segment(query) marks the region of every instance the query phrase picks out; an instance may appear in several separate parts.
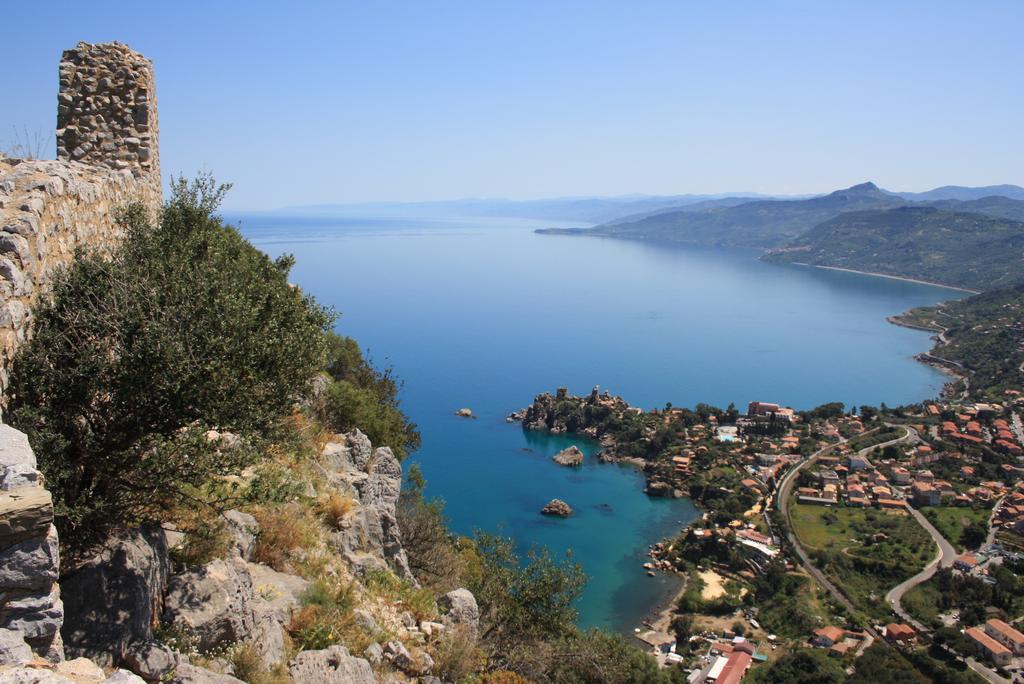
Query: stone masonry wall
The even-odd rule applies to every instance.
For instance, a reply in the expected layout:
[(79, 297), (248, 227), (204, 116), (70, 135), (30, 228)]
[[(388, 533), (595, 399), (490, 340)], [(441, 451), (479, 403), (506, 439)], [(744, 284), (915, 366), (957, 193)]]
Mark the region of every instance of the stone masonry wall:
[(139, 201), (155, 212), (162, 202), (155, 89), (150, 61), (120, 44), (93, 45), (83, 43), (65, 53), (60, 68), (57, 141), (58, 159), (54, 161), (25, 160), (0, 156), (0, 391), (6, 387), (10, 362), (18, 345), (31, 333), (30, 307), (45, 290), (54, 270), (70, 263), (77, 249), (108, 251), (122, 238), (116, 220), (117, 211), (130, 202)]

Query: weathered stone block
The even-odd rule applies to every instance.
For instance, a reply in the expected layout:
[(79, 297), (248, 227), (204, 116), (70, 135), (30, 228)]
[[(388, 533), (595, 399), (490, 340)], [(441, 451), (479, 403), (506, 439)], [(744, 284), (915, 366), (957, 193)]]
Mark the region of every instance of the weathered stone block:
[(7, 425), (0, 424), (0, 490), (8, 490), (40, 482), (36, 459), (28, 440), (25, 434)]
[(0, 550), (33, 537), (46, 536), (53, 519), (53, 506), (51, 493), (38, 486), (26, 486), (0, 493)]
[(59, 566), (58, 540), (55, 526), (50, 525), (47, 535), (22, 541), (0, 551), (0, 591), (23, 590), (48, 590), (58, 577)]
[(64, 613), (59, 588), (54, 584), (49, 592), (32, 594), (15, 599), (6, 601), (0, 609), (0, 627), (17, 631), (30, 643), (49, 642), (59, 631), (63, 621)]

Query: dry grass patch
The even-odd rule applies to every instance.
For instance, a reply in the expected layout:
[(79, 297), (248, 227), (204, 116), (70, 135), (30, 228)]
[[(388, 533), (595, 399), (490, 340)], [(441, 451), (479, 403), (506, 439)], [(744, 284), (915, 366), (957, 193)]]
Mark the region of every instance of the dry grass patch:
[(344, 495), (336, 491), (333, 491), (320, 497), (317, 504), (318, 511), (325, 524), (332, 528), (336, 529), (340, 528), (341, 524), (349, 514), (357, 507), (357, 503), (352, 497)]
[(272, 505), (257, 509), (253, 514), (258, 523), (259, 528), (254, 555), (255, 560), (281, 572), (293, 571), (295, 562), (300, 559), (299, 552), (313, 550), (319, 541), (319, 523), (308, 508), (295, 503)]

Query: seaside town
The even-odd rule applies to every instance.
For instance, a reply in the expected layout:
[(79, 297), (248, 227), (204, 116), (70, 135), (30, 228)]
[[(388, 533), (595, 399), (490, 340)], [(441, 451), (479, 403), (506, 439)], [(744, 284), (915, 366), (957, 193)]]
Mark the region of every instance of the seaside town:
[[(637, 572), (678, 575), (681, 587), (670, 606), (635, 629), (635, 635), (665, 666), (685, 668), (688, 683), (736, 684), (749, 675), (757, 681), (781, 681), (781, 675), (756, 679), (755, 672), (795, 666), (803, 659), (814, 669), (836, 667), (849, 675), (862, 668), (891, 667), (892, 648), (938, 681), (1021, 681), (1024, 658), (1024, 491), (1024, 394), (1007, 388), (998, 401), (940, 400), (900, 408), (846, 407), (837, 403), (802, 412), (772, 402), (750, 401), (745, 410), (699, 405), (693, 410), (670, 406), (644, 411), (598, 388), (580, 398), (561, 388), (554, 395), (541, 394), (531, 406), (508, 417), (527, 428), (595, 440), (598, 460), (632, 463), (643, 470), (649, 496), (689, 497), (703, 514), (676, 537), (655, 544)], [(572, 468), (582, 463), (582, 452), (574, 446), (555, 456), (555, 462)]]

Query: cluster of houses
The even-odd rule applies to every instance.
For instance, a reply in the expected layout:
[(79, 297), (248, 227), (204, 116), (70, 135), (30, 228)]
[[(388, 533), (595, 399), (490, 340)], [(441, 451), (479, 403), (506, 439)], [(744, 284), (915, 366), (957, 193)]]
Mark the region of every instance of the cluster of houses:
[(817, 473), (819, 487), (798, 487), (797, 498), (800, 503), (827, 505), (835, 504), (844, 501), (847, 505), (861, 507), (876, 506), (883, 509), (903, 510), (907, 505), (888, 477), (881, 472), (865, 457), (854, 454), (848, 458), (848, 465), (838, 465), (838, 458), (821, 458), (823, 466)]
[(842, 657), (852, 653), (856, 653), (862, 645), (866, 647), (870, 642), (864, 643), (869, 637), (866, 633), (852, 631), (832, 625), (816, 630), (810, 640), (811, 645), (820, 648), (825, 648), (829, 650), (829, 654), (838, 657)]
[(994, 525), (1007, 529), (1019, 534), (1024, 534), (1024, 482), (1017, 484), (1015, 488), (1003, 498), (1002, 503), (995, 512)]
[(1002, 620), (996, 619), (990, 619), (984, 625), (967, 629), (964, 634), (973, 644), (979, 654), (999, 666), (1009, 665), (1014, 657), (1024, 655), (1024, 634)]
[(739, 684), (752, 664), (756, 661), (762, 661), (766, 658), (758, 654), (754, 643), (741, 636), (736, 636), (730, 641), (717, 641), (711, 644), (703, 668), (693, 670), (688, 678), (688, 684)]
[[(988, 445), (1000, 452), (1017, 457), (1024, 457), (1024, 447), (1013, 431), (1008, 421), (998, 416), (1003, 412), (1003, 405), (977, 403), (968, 406), (958, 407), (952, 419), (943, 421), (939, 431), (943, 439), (967, 445)], [(936, 417), (942, 410), (935, 404), (928, 404), (928, 413)]]

